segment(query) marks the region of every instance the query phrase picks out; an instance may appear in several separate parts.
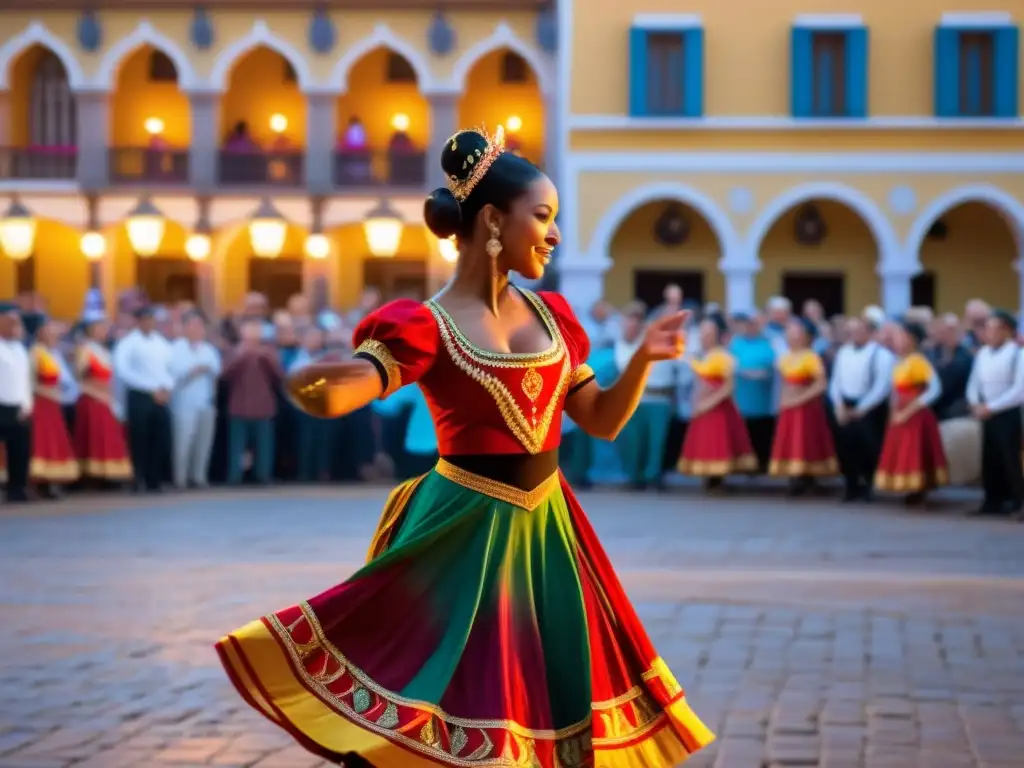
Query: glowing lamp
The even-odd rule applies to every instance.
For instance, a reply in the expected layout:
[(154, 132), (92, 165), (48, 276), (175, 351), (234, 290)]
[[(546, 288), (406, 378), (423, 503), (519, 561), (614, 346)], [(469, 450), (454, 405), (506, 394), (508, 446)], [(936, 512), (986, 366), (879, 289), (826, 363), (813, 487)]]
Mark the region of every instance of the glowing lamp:
[(33, 254), (36, 229), (36, 221), (29, 210), (18, 200), (14, 198), (0, 223), (0, 247), (12, 260), (19, 261), (27, 260)]
[(311, 234), (305, 239), (304, 249), (307, 256), (312, 259), (317, 260), (322, 260), (327, 258), (330, 252), (330, 243), (326, 236), (322, 234)]
[(393, 257), (398, 251), (404, 226), (402, 218), (390, 207), (386, 201), (382, 201), (378, 206), (369, 212), (364, 223), (364, 230), (370, 252), (376, 257), (383, 258)]
[(287, 231), (287, 221), (283, 216), (273, 205), (269, 199), (264, 199), (257, 210), (253, 215), (249, 223), (250, 240), (253, 252), (257, 257), (272, 259), (278, 257), (283, 249)]
[(102, 259), (105, 253), (106, 247), (106, 241), (102, 234), (93, 231), (83, 235), (80, 242), (80, 249), (86, 259), (93, 262)]
[(161, 135), (165, 128), (165, 124), (163, 120), (157, 117), (148, 117), (144, 123), (144, 128), (150, 136), (154, 136)]
[(391, 125), (393, 129), (399, 132), (406, 132), (410, 126), (410, 119), (408, 115), (404, 113), (396, 113), (391, 120)]
[(142, 257), (151, 257), (157, 253), (164, 235), (166, 224), (165, 218), (152, 202), (147, 199), (142, 199), (134, 210), (129, 213), (126, 225), (129, 240), (135, 253)]
[(270, 127), (273, 132), (277, 134), (281, 134), (288, 128), (288, 119), (283, 114), (277, 113), (270, 117)]
[(189, 236), (185, 244), (185, 251), (188, 258), (194, 262), (201, 262), (206, 260), (209, 256), (211, 249), (211, 242), (210, 237), (206, 234), (197, 232)]
[(505, 126), (510, 133), (515, 133), (522, 129), (523, 123), (522, 119), (516, 115), (512, 115), (507, 118)]
[(438, 244), (440, 254), (445, 261), (449, 263), (455, 263), (459, 256), (458, 246), (454, 238), (449, 238), (445, 239), (439, 239)]

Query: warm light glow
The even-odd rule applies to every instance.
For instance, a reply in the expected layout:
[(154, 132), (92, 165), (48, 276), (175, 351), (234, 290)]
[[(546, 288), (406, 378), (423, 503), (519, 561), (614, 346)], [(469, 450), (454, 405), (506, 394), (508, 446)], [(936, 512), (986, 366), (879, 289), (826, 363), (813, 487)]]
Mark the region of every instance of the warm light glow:
[(14, 201), (4, 217), (0, 222), (0, 248), (11, 259), (17, 261), (27, 260), (33, 253), (36, 230), (36, 221), (27, 208), (18, 201)]
[(200, 233), (194, 233), (187, 238), (185, 245), (185, 250), (189, 259), (195, 262), (200, 262), (207, 259), (211, 250), (211, 241), (208, 235)]
[(400, 132), (404, 132), (408, 130), (410, 126), (410, 119), (408, 115), (404, 113), (397, 113), (392, 117), (391, 124), (393, 129)]
[(275, 258), (279, 256), (283, 248), (287, 232), (287, 224), (284, 220), (268, 219), (255, 219), (249, 223), (250, 240), (254, 254), (261, 258)]
[(305, 253), (309, 258), (317, 260), (322, 260), (327, 258), (330, 252), (330, 243), (326, 236), (322, 234), (311, 234), (306, 239), (304, 246)]
[(447, 263), (453, 263), (457, 261), (459, 254), (458, 247), (453, 237), (446, 239), (439, 239), (438, 244), (439, 250), (442, 257)]
[(158, 252), (164, 235), (166, 223), (162, 214), (146, 212), (131, 216), (127, 221), (126, 225), (128, 237), (133, 249), (138, 256), (145, 257), (151, 257)]
[(369, 212), (364, 223), (364, 230), (370, 252), (376, 257), (385, 258), (392, 257), (398, 252), (404, 227), (403, 219), (390, 207), (386, 201), (382, 201), (379, 205)]
[(104, 236), (97, 232), (88, 232), (82, 236), (80, 243), (80, 249), (84, 256), (90, 261), (96, 261), (100, 259), (104, 256), (106, 248), (106, 242)]
[(277, 113), (270, 117), (270, 127), (273, 132), (279, 134), (283, 133), (288, 128), (288, 119), (283, 114)]
[(518, 115), (512, 115), (507, 118), (505, 128), (511, 133), (519, 132), (523, 125), (523, 121)]
[(144, 125), (146, 132), (152, 136), (161, 135), (166, 127), (163, 120), (157, 117), (150, 117), (145, 120)]

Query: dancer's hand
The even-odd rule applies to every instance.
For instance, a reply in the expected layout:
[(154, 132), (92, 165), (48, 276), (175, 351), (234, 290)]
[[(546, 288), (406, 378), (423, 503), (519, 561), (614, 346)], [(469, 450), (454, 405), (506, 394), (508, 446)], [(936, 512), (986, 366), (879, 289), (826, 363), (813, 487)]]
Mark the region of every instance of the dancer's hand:
[(685, 335), (682, 328), (691, 314), (687, 309), (658, 319), (648, 324), (644, 334), (643, 341), (637, 352), (645, 362), (653, 362), (676, 359), (682, 356), (685, 351)]

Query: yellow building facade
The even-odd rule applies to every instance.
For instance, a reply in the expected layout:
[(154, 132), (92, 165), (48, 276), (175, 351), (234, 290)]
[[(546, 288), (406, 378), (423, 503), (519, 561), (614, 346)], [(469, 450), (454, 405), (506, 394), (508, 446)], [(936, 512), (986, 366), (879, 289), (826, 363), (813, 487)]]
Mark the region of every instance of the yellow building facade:
[(720, 302), (730, 310), (749, 311), (779, 293), (799, 302), (818, 297), (831, 313), (851, 313), (873, 303), (896, 315), (913, 304), (929, 304), (939, 311), (958, 311), (974, 296), (1014, 310), (1024, 305), (1024, 274), (1019, 266), (1024, 239), (1024, 123), (1019, 114), (1024, 87), (1018, 25), (1024, 16), (1003, 12), (980, 0), (962, 0), (952, 14), (943, 2), (919, 0), (901, 4), (867, 0), (852, 8), (832, 0), (747, 4), (691, 3), (683, 14), (671, 0), (644, 0), (639, 6), (602, 0), (570, 0), (559, 6), (559, 72), (562, 83), (562, 228), (566, 243), (559, 264), (563, 290), (583, 309), (602, 296), (618, 303), (637, 297), (656, 304), (666, 283), (680, 283), (692, 299)]
[(387, 295), (430, 293), (450, 272), (450, 250), (421, 226), (425, 193), (445, 182), (437, 163), (440, 144), (461, 126), (507, 124), (521, 153), (557, 172), (559, 136), (553, 127), (556, 68), (553, 11), (546, 18), (538, 2), (480, 3), (472, 10), (447, 12), (414, 0), (388, 4), (386, 11), (275, 10), (266, 2), (249, 11), (169, 2), (148, 13), (142, 1), (94, 11), (5, 11), (0, 60), (0, 208), (16, 202), (18, 215), (0, 225), (0, 301), (30, 290), (41, 294), (53, 316), (78, 318), (88, 288), (101, 287), (109, 307), (122, 291), (140, 283), (154, 300), (195, 299), (215, 313), (235, 309), (250, 289), (266, 292), (277, 305), (297, 290), (320, 290), (321, 299), (342, 307), (353, 304), (366, 284), (378, 285)]

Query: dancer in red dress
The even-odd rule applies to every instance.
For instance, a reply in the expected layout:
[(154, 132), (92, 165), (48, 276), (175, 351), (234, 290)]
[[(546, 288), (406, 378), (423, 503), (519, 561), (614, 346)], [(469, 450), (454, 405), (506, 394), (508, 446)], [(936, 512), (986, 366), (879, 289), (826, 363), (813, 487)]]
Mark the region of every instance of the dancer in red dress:
[(928, 491), (948, 483), (948, 465), (937, 420), (930, 406), (941, 396), (941, 385), (938, 375), (926, 357), (918, 349), (925, 336), (924, 328), (916, 324), (904, 322), (897, 328), (895, 340), (896, 352), (902, 357), (893, 370), (893, 394), (892, 415), (886, 432), (878, 469), (874, 481), (877, 490), (905, 494), (908, 505), (923, 504)]
[(787, 352), (777, 362), (783, 385), (779, 417), (773, 443), (769, 472), (772, 476), (789, 478), (791, 495), (802, 495), (810, 488), (816, 478), (837, 475), (838, 465), (833, 436), (828, 421), (824, 398), (829, 383), (822, 359), (810, 348), (817, 331), (814, 324), (804, 318), (792, 318), (786, 328)]
[(737, 473), (752, 473), (757, 471), (758, 465), (746, 426), (733, 400), (735, 360), (720, 344), (726, 325), (719, 316), (704, 319), (699, 328), (703, 356), (690, 363), (697, 377), (697, 400), (686, 436), (678, 468), (681, 473), (705, 478), (706, 487), (711, 491), (719, 488), (727, 475)]
[(112, 390), (113, 370), (111, 356), (103, 344), (109, 328), (106, 320), (97, 320), (86, 326), (86, 340), (78, 350), (76, 367), (81, 383), (81, 394), (77, 403), (74, 424), (74, 439), (83, 477), (105, 483), (125, 483), (132, 479), (133, 471), (126, 445), (125, 430), (116, 415), (117, 409)]
[(60, 388), (61, 366), (53, 350), (56, 328), (52, 323), (42, 325), (37, 334), (37, 343), (29, 350), (34, 380), (34, 406), (31, 419), (32, 435), (32, 452), (29, 472), (31, 481), (47, 496), (57, 496), (59, 487), (76, 481), (80, 475), (79, 462), (73, 447), (64, 416)]

